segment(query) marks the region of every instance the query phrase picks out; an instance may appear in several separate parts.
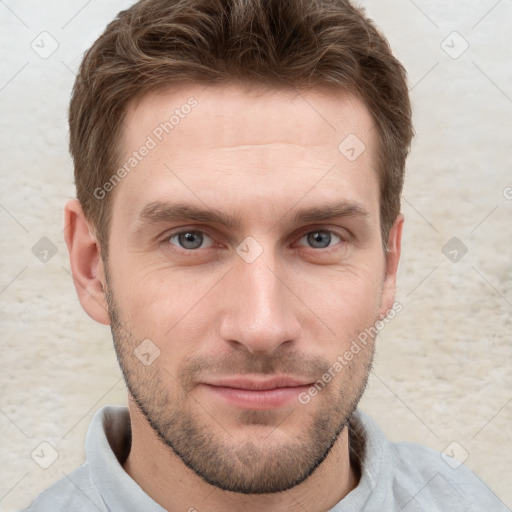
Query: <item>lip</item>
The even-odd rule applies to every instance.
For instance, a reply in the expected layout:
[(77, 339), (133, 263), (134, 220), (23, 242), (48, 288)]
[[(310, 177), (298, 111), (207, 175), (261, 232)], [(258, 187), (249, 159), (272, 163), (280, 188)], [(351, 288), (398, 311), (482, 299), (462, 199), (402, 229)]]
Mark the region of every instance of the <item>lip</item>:
[(236, 377), (221, 379), (215, 381), (202, 383), (202, 385), (210, 395), (231, 405), (239, 408), (260, 410), (275, 409), (297, 401), (297, 396), (309, 388), (313, 383), (285, 376), (276, 376), (278, 377), (264, 378)]
[(239, 389), (260, 391), (263, 390), (270, 390), (280, 388), (296, 387), (310, 385), (310, 381), (302, 380), (287, 376), (275, 376), (270, 378), (258, 376), (260, 377), (232, 377), (204, 382), (205, 384), (213, 386), (235, 388)]

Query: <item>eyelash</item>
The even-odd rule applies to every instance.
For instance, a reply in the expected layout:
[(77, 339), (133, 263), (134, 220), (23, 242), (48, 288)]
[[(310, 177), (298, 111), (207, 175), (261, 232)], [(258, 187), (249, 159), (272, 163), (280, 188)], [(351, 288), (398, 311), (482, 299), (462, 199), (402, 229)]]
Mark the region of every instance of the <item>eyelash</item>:
[[(317, 228), (311, 228), (306, 231), (302, 231), (300, 235), (295, 239), (300, 241), (303, 237), (315, 232), (326, 232), (339, 238), (340, 242), (324, 248), (317, 248), (306, 246), (300, 246), (314, 251), (321, 251), (325, 253), (332, 252), (336, 246), (346, 243), (349, 239), (349, 235), (346, 233), (341, 233), (335, 230), (321, 227)], [(178, 236), (181, 234), (192, 232), (198, 232), (206, 235), (214, 241), (215, 236), (207, 229), (203, 228), (200, 229), (192, 227), (187, 229), (180, 229), (180, 230), (168, 233), (163, 237), (162, 242), (163, 244), (167, 244), (175, 250), (179, 252), (196, 253), (201, 249), (184, 249), (186, 248), (176, 246), (170, 243), (171, 238)], [(215, 241), (213, 245), (203, 249), (209, 249), (215, 246)]]

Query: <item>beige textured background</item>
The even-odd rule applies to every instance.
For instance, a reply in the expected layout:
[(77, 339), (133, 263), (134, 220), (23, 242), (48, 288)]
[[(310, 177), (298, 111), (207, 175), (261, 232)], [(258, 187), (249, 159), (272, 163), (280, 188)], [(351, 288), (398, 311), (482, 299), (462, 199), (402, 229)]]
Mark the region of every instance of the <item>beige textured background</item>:
[[(494, 491), (512, 509), (512, 54), (512, 0), (366, 0), (360, 2), (391, 41), (393, 49), (408, 69), (417, 135), (409, 162), (403, 207), (407, 223), (397, 298), (405, 308), (380, 336), (374, 374), (362, 405), (381, 425), (392, 440), (418, 441), (441, 451), (450, 446)], [(74, 194), (71, 163), (67, 151), (66, 109), (75, 72), (82, 54), (116, 13), (131, 1), (59, 1), (0, 0), (0, 226), (1, 395), (0, 400), (0, 510), (11, 511), (27, 505), (36, 494), (82, 462), (84, 436), (92, 414), (103, 405), (125, 403), (125, 391), (111, 345), (110, 331), (87, 318), (76, 299), (62, 235), (62, 204)], [(58, 459), (45, 471), (30, 456), (41, 442), (48, 442), (58, 452)], [(46, 264), (38, 259), (32, 248), (46, 236), (57, 252), (48, 251)], [(446, 254), (465, 246), (468, 252), (455, 264), (443, 252), (443, 247), (455, 236), (459, 247), (449, 245)], [(53, 38), (59, 45), (51, 56), (43, 53), (52, 50)]]

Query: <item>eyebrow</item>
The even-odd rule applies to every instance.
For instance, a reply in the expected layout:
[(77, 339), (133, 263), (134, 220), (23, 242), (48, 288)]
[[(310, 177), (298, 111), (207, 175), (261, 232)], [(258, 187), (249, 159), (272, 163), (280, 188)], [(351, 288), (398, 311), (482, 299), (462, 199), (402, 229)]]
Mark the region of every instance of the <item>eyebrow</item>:
[(292, 217), (294, 223), (302, 223), (322, 221), (328, 220), (333, 218), (354, 217), (362, 217), (366, 218), (370, 216), (369, 212), (360, 204), (350, 201), (341, 201), (341, 202), (320, 207), (313, 207), (300, 210)]
[(212, 208), (200, 208), (192, 205), (181, 203), (171, 203), (156, 201), (145, 206), (140, 212), (137, 217), (138, 223), (158, 223), (167, 222), (190, 221), (221, 224), (231, 228), (239, 228), (241, 224), (239, 216), (233, 216), (219, 210)]
[[(232, 229), (238, 229), (241, 225), (241, 217), (237, 215), (232, 215), (214, 208), (203, 208), (183, 203), (171, 203), (156, 201), (145, 206), (137, 216), (137, 224), (173, 222), (190, 221), (205, 223), (217, 223)], [(369, 212), (361, 205), (355, 202), (345, 200), (336, 203), (306, 208), (297, 211), (292, 217), (292, 222), (296, 224), (323, 221), (334, 218), (353, 217), (369, 218)]]

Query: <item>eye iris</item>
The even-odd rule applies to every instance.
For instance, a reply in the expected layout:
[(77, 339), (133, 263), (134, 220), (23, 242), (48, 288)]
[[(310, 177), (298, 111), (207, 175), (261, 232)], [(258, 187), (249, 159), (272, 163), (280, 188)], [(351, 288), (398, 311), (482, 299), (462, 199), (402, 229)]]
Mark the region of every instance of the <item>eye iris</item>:
[(180, 233), (178, 239), (181, 246), (187, 249), (196, 249), (201, 246), (203, 241), (203, 237), (201, 233), (194, 231), (188, 232)]
[(324, 231), (317, 231), (309, 234), (308, 237), (308, 243), (310, 243), (312, 247), (317, 248), (324, 248), (329, 246), (331, 241), (331, 233)]

